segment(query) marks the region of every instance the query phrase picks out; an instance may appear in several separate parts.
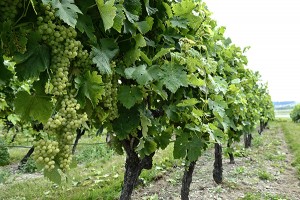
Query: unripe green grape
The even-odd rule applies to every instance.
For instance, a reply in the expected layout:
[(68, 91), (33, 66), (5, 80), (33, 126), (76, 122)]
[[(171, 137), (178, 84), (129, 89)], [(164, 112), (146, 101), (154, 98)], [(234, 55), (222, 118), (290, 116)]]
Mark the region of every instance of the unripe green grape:
[(40, 162), (44, 161), (43, 160), (43, 157), (40, 156), (40, 158), (39, 156), (37, 160)]

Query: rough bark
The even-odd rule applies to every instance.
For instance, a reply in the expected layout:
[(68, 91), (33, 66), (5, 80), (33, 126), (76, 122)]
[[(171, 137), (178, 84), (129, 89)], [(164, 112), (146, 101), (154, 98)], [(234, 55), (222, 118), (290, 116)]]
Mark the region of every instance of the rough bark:
[[(232, 152), (228, 152), (229, 158), (230, 158), (230, 162), (228, 163), (232, 164), (235, 164), (234, 156)], [(227, 148), (230, 148), (231, 144), (230, 146), (230, 141), (228, 141), (227, 146)]]
[(258, 133), (261, 135), (263, 131), (265, 128), (265, 123), (262, 121), (260, 121), (260, 127)]
[(15, 141), (17, 134), (17, 132), (15, 132), (10, 142), (11, 143), (13, 143)]
[(77, 129), (76, 131), (77, 135), (76, 133), (76, 138), (73, 145), (72, 150), (72, 154), (75, 154), (76, 149), (79, 141), (81, 137), (85, 134), (85, 129), (80, 130), (82, 129)]
[(187, 169), (185, 169), (184, 174), (182, 180), (181, 195), (181, 199), (184, 200), (189, 200), (190, 184), (191, 186), (193, 172), (195, 168), (196, 162), (197, 161), (193, 161), (193, 163), (192, 161)]
[(10, 129), (14, 127), (14, 124), (10, 121), (5, 118), (4, 117), (5, 120), (4, 121), (6, 125), (7, 129), (7, 131), (8, 133)]
[(18, 167), (19, 170), (26, 164), (30, 156), (31, 156), (34, 151), (34, 146), (32, 146), (27, 153), (22, 159), (19, 164)]
[(268, 121), (266, 122), (260, 121), (260, 125), (258, 133), (261, 135), (262, 132), (266, 129), (267, 129)]
[(245, 134), (244, 135), (244, 140), (245, 148), (250, 148), (252, 143), (252, 140), (253, 138), (251, 133), (247, 133)]
[(223, 172), (222, 163), (222, 146), (220, 144), (216, 143), (215, 143), (215, 159), (213, 173), (213, 177), (214, 181), (218, 184), (222, 183), (223, 179), (222, 172)]
[(151, 169), (152, 167), (152, 159), (154, 155), (154, 153), (144, 157), (145, 158), (140, 158), (134, 149), (137, 144), (133, 137), (132, 140), (124, 140), (122, 143), (126, 153), (127, 157), (126, 156), (125, 171), (123, 185), (121, 194), (120, 199), (121, 200), (130, 200), (134, 187), (136, 184), (137, 180), (143, 169)]

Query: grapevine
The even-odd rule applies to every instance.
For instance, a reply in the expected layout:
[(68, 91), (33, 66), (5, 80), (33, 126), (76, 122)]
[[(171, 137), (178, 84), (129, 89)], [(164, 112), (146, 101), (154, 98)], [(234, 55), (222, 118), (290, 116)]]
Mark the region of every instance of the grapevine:
[[(243, 50), (230, 42), (224, 35), (225, 27), (217, 27), (217, 22), (211, 18), (211, 13), (204, 2), (188, 0), (176, 1), (127, 1), (85, 1), (21, 1), (17, 0), (10, 2), (1, 0), (0, 35), (1, 43), (0, 56), (1, 60), (0, 89), (7, 87), (13, 78), (28, 81), (29, 89), (15, 92), (15, 102), (1, 107), (15, 111), (26, 122), (40, 122), (47, 136), (36, 138), (34, 158), (44, 168), (45, 176), (59, 175), (58, 169), (67, 172), (70, 168), (72, 162), (71, 147), (77, 130), (85, 124), (97, 129), (105, 128), (112, 137), (110, 142), (117, 152), (127, 154), (123, 188), (120, 199), (129, 199), (135, 182), (143, 169), (150, 169), (155, 152), (166, 147), (174, 140), (174, 158), (185, 159), (185, 164), (194, 167), (198, 158), (210, 143), (219, 143), (238, 140), (244, 132), (250, 131), (260, 119), (266, 121), (272, 118), (271, 98), (267, 95), (267, 88), (259, 84), (259, 74), (245, 68), (247, 60)], [(4, 59), (14, 61), (15, 65), (13, 70), (2, 64)], [(7, 97), (6, 91), (0, 91), (0, 102), (4, 102)]]
[[(55, 17), (55, 10), (49, 5), (41, 6), (41, 8), (46, 15), (37, 17), (38, 31), (41, 35), (42, 39), (47, 45), (51, 47), (51, 61), (50, 68), (52, 76), (51, 77), (52, 90), (47, 91), (51, 94), (63, 98), (59, 105), (60, 109), (49, 119), (45, 126), (45, 130), (50, 136), (55, 137), (58, 142), (58, 151), (55, 160), (51, 160), (51, 162), (55, 162), (63, 172), (69, 170), (72, 159), (71, 149), (70, 145), (74, 140), (76, 135), (76, 131), (83, 123), (87, 121), (87, 114), (77, 114), (80, 106), (74, 96), (68, 88), (72, 85), (70, 81), (71, 64), (78, 55), (78, 58), (76, 63), (78, 67), (88, 64), (89, 57), (86, 50), (84, 52), (81, 42), (76, 40), (77, 33), (75, 29), (71, 27), (68, 27)], [(54, 163), (49, 169), (53, 169)], [(35, 157), (38, 159), (41, 157)]]

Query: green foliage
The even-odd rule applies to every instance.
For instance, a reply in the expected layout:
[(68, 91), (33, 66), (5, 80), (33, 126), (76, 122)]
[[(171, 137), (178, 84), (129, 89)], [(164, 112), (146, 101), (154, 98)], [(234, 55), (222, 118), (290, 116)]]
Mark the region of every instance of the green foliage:
[(142, 85), (146, 85), (148, 83), (153, 80), (151, 73), (151, 71), (149, 71), (145, 68), (148, 66), (144, 65), (141, 65), (137, 67), (126, 68), (124, 72), (125, 72), (127, 78), (136, 80), (138, 84)]
[(116, 16), (116, 12), (117, 8), (114, 5), (114, 0), (112, 0), (106, 1), (104, 4), (104, 0), (97, 0), (96, 2), (101, 16), (103, 21), (104, 29), (105, 31), (113, 27), (114, 23), (114, 19)]
[(33, 173), (37, 171), (36, 162), (30, 157), (24, 165), (22, 165), (20, 170), (22, 171), (20, 172), (27, 173)]
[(103, 94), (103, 92), (102, 79), (100, 75), (98, 75), (96, 71), (93, 71), (92, 73), (88, 71), (87, 73), (82, 76), (75, 79), (76, 85), (77, 90), (78, 88), (78, 98), (82, 99), (85, 105), (85, 97), (89, 99), (91, 102), (93, 106), (97, 105)]
[(140, 123), (140, 119), (139, 112), (136, 106), (130, 109), (127, 109), (123, 107), (122, 106), (119, 110), (119, 115), (120, 115), (117, 119), (113, 121), (113, 127), (114, 131), (118, 134), (118, 138), (122, 140), (122, 139), (126, 139), (131, 133), (135, 132), (136, 128), (138, 127)]
[[(39, 77), (40, 73), (49, 68), (50, 62), (50, 51), (48, 47), (46, 45), (40, 44), (36, 41), (36, 38), (32, 38), (29, 42), (28, 46), (28, 50), (25, 54), (19, 53), (18, 53), (14, 56), (13, 61), (16, 63), (15, 68), (16, 66), (16, 71), (18, 78), (22, 80), (26, 80), (31, 78), (35, 78)], [(35, 33), (33, 37), (38, 37)]]
[(296, 167), (298, 174), (299, 179), (300, 177), (300, 139), (299, 135), (300, 127), (298, 123), (294, 123), (290, 121), (286, 121), (281, 123), (281, 127), (285, 136), (287, 143), (292, 152), (293, 152), (294, 158), (292, 165)]
[(44, 170), (44, 176), (48, 178), (51, 181), (57, 184), (61, 184), (62, 180), (62, 178), (60, 172), (59, 173), (58, 168), (56, 168), (52, 170)]
[(143, 95), (141, 89), (135, 86), (132, 87), (128, 86), (121, 86), (119, 90), (118, 96), (118, 100), (128, 109), (129, 109), (135, 105), (137, 103), (142, 101), (143, 97)]
[(9, 160), (10, 158), (7, 147), (4, 145), (6, 145), (4, 141), (3, 142), (2, 138), (0, 138), (0, 166), (4, 166), (9, 164), (10, 160)]
[(293, 109), (290, 114), (290, 116), (293, 122), (297, 123), (300, 122), (300, 104), (299, 104), (297, 105), (293, 108)]
[(285, 196), (286, 195), (274, 194), (267, 193), (265, 194), (256, 192), (256, 193), (247, 192), (245, 196), (244, 197), (239, 199), (240, 200), (255, 200), (259, 199), (266, 200), (285, 200), (290, 199)]
[(49, 97), (36, 94), (31, 95), (24, 91), (21, 91), (16, 94), (16, 98), (14, 102), (15, 108), (16, 113), (20, 115), (25, 121), (28, 121), (37, 120), (45, 123), (50, 117), (52, 113), (52, 108), (53, 106), (51, 102)]
[(42, 0), (45, 5), (49, 4), (50, 2), (52, 6), (56, 11), (56, 16), (57, 16), (66, 23), (72, 27), (75, 27), (76, 23), (77, 23), (78, 13), (81, 14), (83, 14), (82, 13), (76, 5), (75, 6), (74, 0), (61, 0), (63, 1), (57, 0)]
[(1, 64), (2, 63), (5, 61), (3, 59), (1, 62), (1, 56), (0, 59), (0, 72), (1, 70), (0, 77), (0, 86), (5, 84), (13, 77), (13, 73), (3, 64)]
[(186, 73), (181, 66), (177, 65), (173, 65), (167, 63), (162, 66), (162, 70), (160, 71), (159, 75), (161, 79), (161, 83), (166, 86), (166, 88), (170, 90), (173, 94), (174, 93), (182, 86), (187, 86), (188, 84), (187, 75)]
[(140, 1), (141, 0), (125, 0), (124, 3), (124, 8), (129, 12), (135, 15), (140, 15), (142, 11), (142, 5)]
[(0, 183), (5, 183), (5, 182), (10, 175), (10, 172), (7, 170), (1, 170), (0, 173)]
[[(173, 157), (187, 160), (187, 162), (197, 160), (210, 143), (239, 140), (243, 133), (254, 129), (258, 120), (268, 121), (273, 118), (271, 102), (266, 85), (259, 84), (260, 78), (259, 74), (246, 68), (247, 60), (245, 51), (233, 44), (224, 35), (225, 27), (218, 27), (205, 3), (191, 0), (172, 1), (127, 0), (123, 1), (107, 0), (97, 0), (95, 6), (93, 1), (55, 0), (43, 0), (43, 6), (33, 2), (34, 9), (24, 13), (30, 20), (29, 24), (12, 23), (0, 20), (0, 34), (4, 49), (0, 53), (8, 58), (12, 57), (16, 63), (15, 68), (18, 81), (28, 81), (28, 92), (15, 90), (1, 94), (1, 107), (4, 111), (9, 108), (21, 116), (22, 121), (30, 122), (37, 121), (42, 122), (48, 137), (59, 142), (61, 148), (55, 162), (60, 158), (60, 165), (51, 170), (46, 170), (45, 175), (60, 183), (59, 169), (66, 169), (71, 160), (70, 149), (66, 144), (73, 141), (73, 132), (78, 128), (84, 127), (97, 128), (102, 127), (106, 129), (111, 137), (112, 146), (121, 153), (126, 144), (142, 158), (161, 148), (166, 148), (175, 139)], [(0, 83), (7, 85), (11, 78), (0, 77)], [(16, 38), (14, 34), (19, 32), (21, 37), (19, 42), (9, 42)], [(23, 34), (16, 26), (21, 26), (26, 30)], [(6, 101), (15, 102), (5, 106)], [(61, 145), (65, 145), (62, 151)]]
[(273, 179), (272, 175), (268, 172), (265, 170), (261, 170), (259, 171), (258, 172), (258, 177), (262, 180), (269, 180)]
[(114, 42), (113, 40), (109, 39), (102, 39), (100, 40), (101, 46), (100, 48), (94, 47), (92, 48), (93, 60), (94, 64), (96, 64), (101, 74), (112, 74), (112, 71), (110, 66), (110, 62), (112, 58), (116, 55), (118, 51), (118, 47)]
[(91, 162), (97, 160), (105, 160), (103, 161), (109, 160), (114, 153), (114, 151), (108, 148), (107, 145), (103, 145), (99, 144), (101, 145), (92, 145), (82, 146), (79, 150), (78, 148), (78, 152), (76, 156), (76, 160), (80, 163), (86, 163)]

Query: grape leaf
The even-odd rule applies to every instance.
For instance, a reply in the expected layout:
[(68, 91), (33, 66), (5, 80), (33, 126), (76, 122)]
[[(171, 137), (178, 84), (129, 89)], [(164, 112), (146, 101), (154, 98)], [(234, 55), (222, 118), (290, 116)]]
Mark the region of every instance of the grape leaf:
[(153, 61), (158, 59), (159, 58), (160, 58), (165, 55), (169, 53), (171, 53), (169, 52), (173, 50), (176, 48), (161, 48), (159, 52), (154, 56), (152, 60), (153, 60)]
[[(57, 16), (66, 23), (72, 27), (75, 28), (76, 22), (77, 24), (78, 13), (82, 14), (82, 13), (78, 7), (75, 4), (74, 0), (62, 0), (60, 3), (60, 0), (54, 0), (50, 1), (53, 8), (56, 9), (56, 16)], [(46, 2), (48, 1), (44, 1), (42, 2)]]
[(96, 71), (93, 71), (92, 73), (89, 71), (87, 71), (85, 75), (76, 78), (75, 81), (76, 85), (75, 86), (79, 91), (78, 90), (78, 95), (79, 99), (84, 99), (84, 97), (88, 98), (91, 102), (94, 108), (98, 103), (99, 101), (104, 92), (104, 90), (102, 84), (102, 79), (100, 75), (98, 75)]
[(184, 87), (188, 85), (188, 81), (186, 72), (184, 71), (182, 66), (177, 65), (173, 64), (164, 64), (162, 67), (162, 71), (160, 75), (162, 80), (161, 80), (162, 82), (166, 87), (168, 89), (173, 93), (175, 93), (180, 86), (184, 86)]
[(138, 145), (136, 149), (139, 153), (142, 158), (147, 155), (151, 155), (150, 154), (156, 151), (157, 147), (157, 143), (151, 138), (148, 137), (143, 140), (140, 140)]
[(141, 122), (142, 132), (143, 137), (146, 137), (148, 134), (148, 126), (152, 126), (151, 121), (146, 114), (144, 114), (141, 110), (140, 112), (140, 116), (141, 120), (140, 118)]
[(188, 20), (180, 17), (175, 17), (171, 20), (170, 20), (172, 27), (185, 28), (183, 29), (187, 28), (188, 22)]
[(187, 147), (189, 134), (186, 134), (182, 133), (182, 130), (176, 130), (176, 139), (174, 144), (173, 155), (175, 159), (178, 159), (185, 158), (185, 157), (187, 153)]
[(125, 74), (127, 78), (136, 80), (140, 85), (145, 85), (149, 83), (149, 82), (153, 80), (152, 76), (146, 68), (148, 66), (144, 65), (141, 65), (137, 67), (126, 68), (125, 70)]
[[(130, 50), (126, 52), (124, 56), (125, 56), (125, 62), (126, 66), (130, 66), (132, 64), (137, 60), (138, 60), (142, 53), (139, 47), (145, 47), (147, 44), (145, 39), (141, 34), (137, 34), (137, 35), (132, 38), (134, 38), (136, 42), (135, 46), (130, 49)], [(143, 56), (144, 58), (146, 57), (144, 56)]]
[(162, 82), (158, 82), (158, 83), (152, 85), (152, 87), (153, 91), (159, 95), (159, 97), (160, 95), (162, 99), (167, 100), (168, 96), (167, 92), (163, 89), (163, 84)]
[[(170, 141), (172, 137), (172, 133), (167, 131), (161, 131), (157, 134), (159, 134), (158, 136), (154, 136), (156, 137), (154, 138), (156, 142), (160, 147), (160, 148), (165, 149), (170, 143)], [(150, 127), (149, 126), (149, 131), (151, 131), (151, 128), (154, 126)]]
[[(9, 107), (6, 101), (4, 101), (6, 100), (2, 98), (2, 97), (1, 95), (0, 102), (0, 110), (1, 112), (1, 110), (5, 110), (8, 106)], [(2, 113), (0, 112), (0, 116), (1, 117), (2, 117)]]
[(115, 16), (114, 21), (113, 28), (120, 33), (121, 33), (122, 28), (124, 23), (125, 18), (126, 19), (125, 15), (123, 11), (123, 6), (119, 4), (117, 5), (116, 6), (117, 9), (116, 14), (116, 18)]
[(172, 5), (172, 9), (173, 11), (175, 16), (183, 16), (183, 15), (192, 13), (193, 9), (197, 6), (196, 5), (193, 1), (194, 0), (183, 0), (179, 3), (173, 3)]
[(58, 173), (58, 169), (57, 167), (53, 169), (49, 171), (50, 170), (44, 170), (44, 176), (48, 178), (49, 178), (49, 180), (59, 185), (61, 184), (61, 178), (62, 178), (59, 172)]
[(164, 2), (162, 2), (163, 6), (165, 7), (165, 11), (170, 19), (171, 18), (173, 17), (173, 13), (171, 7), (168, 3)]
[(38, 77), (40, 73), (44, 71), (45, 69), (49, 68), (50, 62), (50, 52), (49, 48), (45, 45), (38, 44), (37, 41), (31, 40), (29, 40), (28, 49), (25, 54), (17, 53), (14, 57), (12, 61), (16, 63), (15, 67), (16, 73), (19, 79), (23, 80), (31, 78)]
[(158, 10), (157, 8), (154, 8), (149, 5), (149, 0), (144, 0), (146, 10), (148, 14), (148, 15), (152, 15), (156, 13)]
[(217, 76), (213, 77), (210, 74), (208, 77), (211, 83), (212, 84), (208, 86), (215, 91), (217, 93), (221, 93), (226, 94), (226, 93), (228, 89), (228, 85), (226, 81), (226, 80), (221, 77)]
[(142, 5), (140, 1), (141, 0), (125, 0), (123, 6), (124, 4), (125, 9), (130, 12), (136, 15), (140, 15), (142, 11)]
[(53, 106), (51, 102), (51, 98), (47, 96), (41, 95), (37, 95), (35, 94), (31, 95), (24, 91), (21, 91), (16, 94), (16, 97), (14, 101), (15, 112), (20, 115), (23, 120), (27, 121), (31, 121), (31, 117), (32, 118), (39, 121), (45, 124), (50, 117), (52, 113), (52, 108)]
[(172, 105), (166, 106), (165, 105), (164, 110), (166, 114), (169, 119), (175, 122), (179, 122), (182, 119), (181, 116), (178, 115), (178, 107), (175, 107), (177, 106), (170, 104)]
[(139, 48), (135, 47), (133, 47), (133, 48), (126, 52), (124, 56), (125, 58), (125, 62), (126, 66), (130, 66), (132, 64), (137, 60), (138, 60), (141, 54), (141, 52)]
[(4, 85), (5, 84), (13, 77), (13, 73), (8, 69), (7, 68), (4, 64), (4, 60), (1, 54), (0, 55), (0, 85)]
[(226, 114), (225, 112), (225, 108), (227, 108), (227, 104), (223, 99), (222, 97), (217, 95), (213, 95), (214, 99), (213, 101), (210, 97), (208, 100), (208, 103), (209, 107), (213, 112), (216, 117), (217, 118), (222, 121)]
[(234, 84), (238, 84), (242, 81), (241, 80), (237, 78), (237, 79), (232, 80), (231, 83)]
[(106, 1), (104, 4), (104, 0), (96, 0), (97, 5), (100, 13), (101, 17), (102, 18), (105, 31), (113, 27), (114, 23), (114, 18), (116, 17), (116, 13), (117, 9), (114, 5), (114, 0), (112, 0)]
[(135, 105), (135, 104), (143, 99), (143, 95), (141, 91), (138, 87), (134, 86), (130, 87), (131, 86), (121, 86), (118, 91), (118, 100), (128, 109), (129, 109)]
[(132, 109), (127, 109), (124, 107), (119, 107), (118, 109), (119, 113), (119, 117), (113, 121), (113, 129), (119, 139), (126, 139), (126, 138), (128, 135), (129, 134), (140, 125), (140, 118), (138, 109), (136, 107), (130, 108)]
[(197, 137), (193, 137), (189, 142), (187, 145), (187, 159), (190, 161), (196, 161), (199, 157), (200, 155), (201, 157), (203, 142), (202, 143), (201, 138)]
[(192, 75), (188, 75), (189, 83), (189, 85), (198, 87), (205, 86), (206, 82), (205, 84), (205, 81), (200, 78), (198, 78), (194, 75), (196, 74), (190, 74)]
[(143, 51), (140, 51), (140, 56), (150, 67), (152, 64), (152, 62)]
[(139, 20), (139, 16), (134, 14), (130, 12), (125, 9), (124, 8), (124, 12), (129, 22), (134, 23), (134, 22)]
[(20, 116), (15, 114), (9, 114), (7, 117), (7, 119), (15, 125), (19, 122), (20, 122)]
[(95, 31), (91, 17), (87, 15), (79, 15), (78, 20), (76, 26), (81, 33), (85, 32), (89, 38), (94, 44), (96, 41), (97, 40), (95, 35), (94, 34)]
[(146, 45), (146, 41), (144, 37), (140, 34), (136, 34), (138, 35), (134, 36), (134, 38), (136, 42), (136, 47), (145, 47)]
[(118, 46), (117, 45), (114, 41), (115, 40), (107, 38), (105, 39), (100, 39), (101, 47), (97, 47), (93, 46), (92, 49), (92, 55), (93, 57), (92, 62), (96, 64), (98, 69), (99, 69), (100, 73), (105, 74), (111, 74), (112, 72), (110, 65), (110, 60), (115, 56), (116, 56), (119, 50)]
[(151, 30), (154, 22), (154, 19), (151, 17), (146, 17), (146, 20), (144, 21), (136, 22), (135, 24), (138, 30), (143, 34), (145, 34)]
[(217, 127), (214, 124), (210, 123), (209, 122), (208, 126), (206, 126), (208, 131), (207, 131), (210, 135), (211, 139), (218, 142), (219, 143), (220, 143), (219, 139), (224, 137), (224, 132), (222, 131)]
[(137, 30), (135, 26), (133, 26), (135, 25), (131, 23), (127, 20), (125, 20), (124, 23), (124, 28), (123, 33), (127, 34), (128, 33), (132, 35), (135, 35), (136, 34), (136, 30)]
[(144, 148), (145, 146), (144, 150), (144, 154), (146, 155), (149, 155), (154, 152), (156, 151), (157, 147), (157, 146), (156, 142), (151, 139), (149, 139), (145, 141)]
[(196, 103), (200, 103), (196, 98), (192, 98), (190, 99), (182, 100), (181, 102), (176, 105), (179, 107), (192, 106), (198, 104)]

